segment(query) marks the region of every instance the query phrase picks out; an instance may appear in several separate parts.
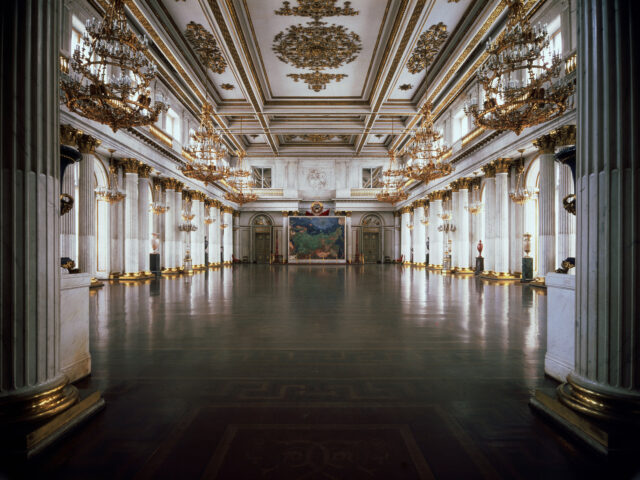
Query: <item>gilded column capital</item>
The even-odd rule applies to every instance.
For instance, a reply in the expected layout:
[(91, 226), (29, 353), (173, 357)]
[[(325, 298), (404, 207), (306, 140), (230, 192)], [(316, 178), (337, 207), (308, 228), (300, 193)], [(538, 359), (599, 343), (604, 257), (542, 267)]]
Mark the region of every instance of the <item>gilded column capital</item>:
[(408, 206), (402, 207), (401, 211), (400, 209), (401, 214), (410, 213), (412, 213), (413, 209), (413, 207), (409, 205)]
[(401, 212), (398, 210), (397, 210), (393, 212), (394, 217), (396, 217), (396, 218), (401, 216)]
[(557, 137), (552, 133), (543, 135), (532, 142), (535, 147), (543, 154), (552, 154), (555, 152)]
[(485, 179), (486, 178), (495, 178), (496, 169), (495, 165), (491, 162), (482, 166), (481, 169), (483, 170)]
[(176, 179), (168, 177), (169, 178), (162, 178), (161, 181), (163, 185), (166, 190), (176, 190), (176, 184), (178, 183)]
[(468, 190), (471, 186), (473, 179), (469, 177), (462, 177), (458, 179), (459, 190)]
[(182, 191), (184, 188), (184, 183), (179, 181), (176, 181), (175, 186), (175, 191), (178, 192), (182, 192)]
[(79, 149), (80, 153), (85, 154), (91, 154), (95, 153), (96, 148), (101, 145), (101, 141), (90, 135), (80, 133), (76, 138), (76, 143)]
[(439, 191), (434, 191), (429, 193), (428, 195), (430, 201), (434, 201), (443, 200), (446, 194), (446, 190), (437, 190)]
[(513, 161), (509, 158), (498, 158), (493, 162), (496, 170), (496, 173), (508, 173), (510, 167)]
[(77, 139), (83, 132), (79, 130), (72, 126), (68, 124), (61, 124), (59, 134), (60, 144), (76, 147), (77, 143)]
[(232, 213), (233, 218), (239, 218), (240, 216), (240, 212), (238, 211), (233, 210)]
[(151, 177), (153, 188), (154, 186), (154, 189), (159, 185), (161, 189), (165, 190), (164, 189), (164, 180), (162, 177), (156, 176), (155, 177)]
[(556, 146), (567, 146), (576, 144), (576, 125), (565, 125), (561, 127), (552, 132), (556, 138)]
[(424, 208), (426, 204), (426, 200), (424, 199), (417, 199), (419, 200), (415, 200), (412, 204), (412, 206), (415, 210), (415, 208), (420, 208), (420, 207)]
[(120, 165), (121, 165), (125, 173), (133, 173), (137, 174), (138, 173), (138, 169), (141, 164), (141, 162), (134, 158), (122, 158), (120, 161)]
[(182, 189), (181, 194), (182, 192), (182, 199), (185, 200), (193, 200), (193, 193), (195, 193), (195, 192), (188, 189)]
[(281, 212), (283, 217), (287, 217), (289, 216), (289, 212), (287, 211), (283, 211)]
[(212, 204), (214, 207), (219, 209), (221, 206), (222, 205), (220, 201), (215, 199), (213, 199), (212, 202)]
[(232, 209), (234, 208), (224, 205), (221, 207), (221, 211), (224, 213), (226, 213), (233, 214), (234, 210)]
[(451, 181), (448, 187), (453, 192), (458, 192), (460, 188), (460, 184), (459, 180), (455, 180)]
[(149, 178), (152, 168), (151, 166), (141, 163), (138, 167), (138, 174), (140, 178)]

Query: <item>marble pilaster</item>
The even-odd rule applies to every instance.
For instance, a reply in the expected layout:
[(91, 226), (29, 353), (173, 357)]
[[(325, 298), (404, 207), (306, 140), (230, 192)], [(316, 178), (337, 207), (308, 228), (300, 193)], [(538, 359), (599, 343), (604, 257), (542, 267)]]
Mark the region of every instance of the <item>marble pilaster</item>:
[(509, 272), (509, 245), (510, 241), (509, 222), (509, 202), (508, 175), (510, 163), (510, 159), (502, 158), (495, 161), (496, 172), (495, 179), (495, 214), (493, 223), (494, 225), (494, 255), (493, 270), (500, 276), (506, 276)]
[(395, 261), (400, 258), (400, 232), (401, 228), (400, 227), (401, 215), (399, 211), (394, 211), (394, 233), (393, 237), (394, 241), (393, 248), (393, 260)]
[(471, 249), (470, 215), (468, 210), (469, 200), (470, 179), (464, 178), (460, 180), (458, 215), (456, 215), (458, 228), (458, 243), (457, 247), (458, 253), (458, 267), (463, 270), (472, 270), (472, 263), (470, 257)]
[(76, 175), (76, 164), (71, 164), (66, 168), (62, 183), (62, 193), (70, 195), (74, 200), (74, 206), (70, 211), (60, 217), (61, 228), (60, 251), (60, 256), (70, 258), (77, 263), (78, 259), (76, 254), (77, 247), (76, 217), (78, 210), (78, 200), (75, 195)]
[(126, 195), (124, 202), (124, 274), (120, 278), (123, 280), (140, 278), (139, 261), (139, 226), (138, 211), (139, 207), (138, 203), (138, 168), (140, 164), (138, 160), (131, 158), (121, 159), (121, 163), (124, 171), (124, 188)]
[(86, 134), (77, 137), (77, 144), (82, 157), (79, 167), (78, 229), (78, 267), (80, 271), (90, 274), (94, 283), (97, 272), (96, 203), (94, 170), (95, 160), (95, 150), (101, 143), (98, 139)]
[(149, 224), (150, 206), (152, 202), (152, 185), (149, 176), (152, 167), (142, 164), (138, 169), (138, 217), (139, 221), (138, 238), (138, 255), (139, 253), (138, 267), (141, 274), (148, 276), (151, 274), (150, 270), (151, 236), (149, 230)]
[(410, 228), (411, 222), (411, 207), (406, 206), (401, 209), (401, 256), (403, 264), (409, 264), (411, 261), (411, 232)]
[(288, 212), (282, 212), (282, 218), (283, 224), (281, 246), (281, 253), (283, 256), (283, 262), (286, 263), (288, 262), (288, 241), (289, 223)]
[(486, 272), (490, 273), (495, 272), (496, 266), (495, 240), (496, 224), (497, 219), (496, 214), (496, 189), (495, 166), (491, 164), (482, 167), (485, 174), (483, 200), (483, 204), (485, 228), (484, 227), (485, 234), (483, 255), (484, 259), (484, 267)]
[[(123, 253), (124, 233), (123, 217), (124, 213), (124, 200), (117, 202), (109, 203), (110, 229), (110, 238), (109, 265), (109, 278), (117, 278), (123, 273), (124, 269)], [(122, 170), (118, 167), (118, 162), (114, 160), (110, 166), (110, 170), (117, 179), (119, 185), (123, 185), (123, 181)]]
[(429, 209), (430, 215), (430, 221), (429, 226), (431, 235), (430, 236), (430, 267), (436, 268), (442, 268), (444, 256), (444, 233), (438, 231), (438, 226), (442, 224), (441, 216), (443, 211), (442, 203), (443, 201), (444, 191), (438, 191), (429, 194), (430, 205)]
[(451, 255), (451, 265), (452, 269), (457, 270), (460, 268), (459, 259), (459, 234), (460, 220), (461, 218), (459, 210), (460, 201), (459, 200), (459, 185), (457, 181), (452, 182), (451, 199), (451, 208), (452, 216), (451, 223), (457, 227), (455, 231), (449, 233), (449, 238), (451, 241), (452, 248)]
[[(559, 267), (563, 260), (568, 257), (575, 257), (576, 249), (576, 216), (566, 211), (563, 206), (563, 199), (568, 195), (575, 193), (571, 171), (569, 166), (557, 163), (557, 204), (556, 208), (557, 212), (557, 262)], [(570, 273), (574, 273), (572, 269)]]
[(550, 133), (537, 139), (533, 144), (539, 149), (539, 168), (538, 219), (538, 276), (541, 280), (549, 272), (554, 272), (556, 267), (556, 199), (555, 164), (555, 138)]
[(414, 228), (412, 232), (413, 248), (413, 264), (420, 266), (426, 266), (426, 241), (425, 226), (423, 222), (425, 219), (425, 200), (420, 200), (414, 203), (413, 221)]
[(175, 246), (177, 229), (175, 228), (176, 224), (176, 214), (179, 214), (179, 207), (176, 202), (176, 180), (169, 178), (164, 180), (166, 206), (169, 208), (163, 216), (164, 230), (164, 247), (163, 254), (164, 256), (161, 260), (161, 264), (167, 273), (175, 273), (179, 264), (175, 263)]

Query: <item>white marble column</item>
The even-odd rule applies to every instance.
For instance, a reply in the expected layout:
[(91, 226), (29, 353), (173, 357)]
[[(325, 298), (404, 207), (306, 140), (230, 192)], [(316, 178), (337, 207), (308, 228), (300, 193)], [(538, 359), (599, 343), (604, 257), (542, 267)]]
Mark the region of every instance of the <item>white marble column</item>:
[(395, 261), (399, 259), (401, 254), (400, 241), (400, 235), (401, 227), (400, 223), (401, 219), (401, 213), (398, 211), (394, 211), (394, 234), (393, 239), (394, 237), (393, 254), (393, 260)]
[(426, 241), (425, 226), (422, 221), (425, 219), (425, 200), (419, 200), (414, 202), (413, 219), (414, 228), (412, 233), (413, 247), (413, 264), (420, 266), (426, 266)]
[(466, 270), (472, 268), (472, 263), (470, 259), (471, 246), (470, 227), (470, 215), (467, 208), (469, 203), (469, 196), (470, 178), (462, 178), (459, 180), (458, 213), (456, 216), (455, 223), (457, 226), (457, 242), (456, 249), (458, 252), (457, 260), (459, 269)]
[(484, 219), (485, 223), (484, 228), (485, 234), (483, 255), (484, 259), (484, 271), (488, 273), (495, 272), (496, 268), (495, 241), (496, 224), (497, 220), (496, 207), (496, 196), (495, 167), (492, 163), (482, 167), (485, 174), (483, 199)]
[(164, 222), (164, 257), (160, 260), (168, 274), (176, 271), (179, 264), (175, 263), (175, 246), (177, 229), (175, 228), (176, 224), (176, 215), (180, 215), (180, 208), (176, 202), (176, 180), (171, 178), (164, 179), (166, 205), (168, 209), (163, 218)]
[(202, 219), (203, 219), (201, 208), (203, 206), (199, 192), (192, 192), (192, 212), (195, 216), (192, 222), (197, 226), (197, 230), (191, 233), (191, 255), (193, 268), (201, 268), (204, 262), (203, 257), (203, 238), (205, 225)]
[(346, 251), (345, 253), (347, 262), (351, 263), (355, 260), (356, 246), (356, 242), (354, 233), (354, 229), (352, 224), (351, 211), (346, 211), (342, 213), (346, 216), (345, 226), (346, 232), (346, 246), (345, 244)]
[(289, 223), (288, 212), (282, 211), (282, 219), (283, 223), (281, 245), (281, 253), (283, 257), (283, 262), (286, 263), (288, 262), (288, 241)]
[(220, 265), (221, 261), (221, 251), (223, 230), (220, 227), (223, 221), (220, 209), (221, 205), (219, 201), (214, 200), (214, 204), (212, 208), (213, 217), (216, 221), (214, 222), (213, 243), (213, 261), (214, 265)]
[(239, 216), (240, 215), (238, 211), (234, 211), (232, 216), (233, 220), (233, 251), (235, 256), (238, 260), (242, 260), (241, 255), (240, 239)]
[[(561, 400), (576, 411), (613, 423), (636, 439), (640, 405), (640, 275), (640, 156), (638, 145), (637, 121), (640, 103), (637, 95), (630, 93), (637, 82), (635, 67), (640, 64), (640, 52), (629, 45), (640, 45), (640, 31), (630, 19), (638, 18), (640, 14), (639, 2), (622, 2), (611, 0), (586, 0), (578, 3), (578, 58), (577, 157), (576, 190), (577, 194), (576, 331), (575, 371), (568, 376), (569, 384), (560, 388)], [(616, 65), (603, 76), (602, 65)]]
[(185, 253), (185, 243), (188, 239), (185, 233), (178, 229), (179, 224), (183, 221), (182, 217), (184, 198), (183, 194), (184, 184), (181, 182), (176, 182), (176, 190), (174, 196), (175, 200), (174, 201), (176, 206), (174, 219), (173, 220), (173, 224), (167, 227), (170, 228), (174, 231), (173, 263), (178, 270), (183, 266)]
[(444, 233), (439, 231), (438, 228), (442, 223), (442, 219), (440, 217), (443, 211), (442, 203), (443, 201), (444, 191), (436, 191), (429, 194), (430, 205), (429, 209), (430, 213), (430, 221), (429, 226), (431, 234), (430, 237), (430, 266), (437, 268), (442, 268), (444, 255)]
[(509, 195), (508, 174), (511, 160), (507, 158), (499, 158), (494, 163), (496, 168), (495, 183), (495, 215), (492, 223), (495, 225), (494, 248), (494, 271), (501, 276), (506, 276), (509, 272), (509, 249), (510, 242), (509, 219)]
[(77, 199), (74, 193), (75, 189), (75, 164), (71, 164), (66, 169), (63, 180), (61, 193), (69, 194), (74, 200), (74, 205), (71, 210), (61, 217), (61, 229), (60, 256), (70, 258), (77, 262), (76, 253), (76, 220), (75, 216), (77, 212)]
[(89, 273), (94, 280), (97, 272), (96, 206), (95, 190), (96, 186), (95, 177), (95, 149), (102, 143), (91, 135), (83, 134), (76, 139), (82, 158), (79, 167), (79, 187), (78, 210), (79, 219), (78, 224), (79, 233), (78, 238), (78, 267), (81, 272)]
[[(0, 131), (3, 155), (0, 173), (0, 188), (2, 192), (0, 223), (3, 244), (0, 250), (0, 273), (2, 277), (0, 327), (1, 336), (0, 405), (9, 405), (11, 410), (0, 413), (10, 415), (11, 420), (50, 416), (71, 406), (79, 396), (75, 387), (68, 386), (58, 390), (68, 382), (60, 369), (60, 224), (59, 209), (60, 179), (59, 124), (59, 75), (60, 9), (62, 4), (56, 0), (23, 0), (4, 3), (1, 35), (2, 61), (0, 68), (2, 81)], [(7, 440), (11, 429), (3, 426), (3, 437)]]
[[(123, 215), (124, 213), (124, 201), (114, 202), (109, 204), (110, 227), (110, 244), (111, 248), (109, 254), (109, 278), (117, 278), (123, 273), (124, 269), (123, 255), (124, 233)], [(122, 171), (119, 165), (119, 161), (114, 158), (109, 168), (117, 180), (119, 190), (124, 184)]]
[[(472, 230), (471, 234), (470, 257), (472, 268), (475, 268), (478, 252), (477, 247), (480, 241), (485, 242), (485, 237), (484, 227), (482, 219), (483, 219), (485, 206), (483, 204), (480, 211), (475, 214), (470, 214)], [(479, 193), (482, 180), (482, 177), (476, 177), (472, 182), (470, 193), (470, 204), (476, 201), (480, 201)]]
[(411, 224), (411, 206), (406, 206), (401, 209), (401, 256), (404, 264), (409, 264), (411, 261), (411, 231), (409, 227)]
[(139, 207), (138, 202), (138, 168), (140, 164), (138, 160), (131, 158), (125, 158), (120, 161), (124, 171), (124, 190), (126, 194), (124, 201), (124, 256), (125, 260), (124, 269), (124, 275), (120, 276), (121, 280), (132, 279), (140, 278), (139, 263), (139, 226), (138, 211)]
[(541, 137), (534, 141), (534, 145), (539, 149), (539, 166), (538, 221), (538, 278), (544, 278), (546, 273), (556, 271), (556, 207), (555, 157), (554, 153), (555, 147), (555, 139), (553, 135), (549, 134)]
[[(563, 199), (568, 195), (575, 193), (574, 189), (573, 180), (570, 167), (557, 162), (557, 179), (558, 189), (556, 201), (557, 219), (557, 262), (559, 267), (564, 259), (568, 257), (575, 257), (576, 247), (576, 216), (566, 211), (563, 205)], [(573, 269), (569, 271), (573, 273)]]
[(142, 163), (138, 169), (138, 218), (139, 222), (138, 235), (138, 256), (139, 254), (138, 266), (140, 273), (146, 276), (151, 276), (150, 267), (151, 239), (151, 235), (149, 231), (149, 215), (153, 215), (150, 211), (150, 206), (152, 202), (152, 185), (149, 176), (151, 171), (151, 167)]
[(223, 230), (223, 236), (222, 240), (223, 248), (223, 262), (226, 264), (231, 264), (232, 260), (233, 248), (233, 219), (232, 212), (233, 210), (229, 207), (222, 207), (223, 224), (227, 226)]
[(452, 216), (451, 223), (456, 227), (455, 231), (449, 233), (448, 237), (451, 241), (452, 250), (451, 253), (451, 265), (452, 269), (459, 269), (461, 266), (459, 262), (459, 236), (460, 220), (461, 218), (459, 210), (460, 203), (459, 198), (459, 182), (456, 181), (451, 183), (451, 208)]
[[(524, 204), (520, 204), (510, 201), (510, 210), (511, 212), (510, 219), (513, 231), (514, 232), (510, 239), (510, 272), (514, 274), (521, 273), (522, 267), (522, 258), (524, 255), (523, 247), (524, 221)], [(518, 173), (521, 163), (517, 160), (515, 168), (512, 168), (510, 178), (510, 191), (516, 189)]]

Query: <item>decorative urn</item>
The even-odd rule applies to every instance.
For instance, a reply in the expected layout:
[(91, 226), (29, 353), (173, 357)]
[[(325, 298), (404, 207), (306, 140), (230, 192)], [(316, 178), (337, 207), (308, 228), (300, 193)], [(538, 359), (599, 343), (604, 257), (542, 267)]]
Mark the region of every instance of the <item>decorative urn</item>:
[(525, 253), (525, 257), (530, 257), (529, 252), (530, 254), (531, 248), (531, 236), (533, 236), (529, 233), (525, 233), (523, 236), (523, 248)]
[(160, 242), (158, 233), (152, 233), (151, 244), (152, 249), (152, 253), (158, 253), (159, 244)]
[(478, 257), (482, 257), (482, 251), (484, 246), (481, 240), (480, 239), (477, 246), (478, 254), (479, 254)]

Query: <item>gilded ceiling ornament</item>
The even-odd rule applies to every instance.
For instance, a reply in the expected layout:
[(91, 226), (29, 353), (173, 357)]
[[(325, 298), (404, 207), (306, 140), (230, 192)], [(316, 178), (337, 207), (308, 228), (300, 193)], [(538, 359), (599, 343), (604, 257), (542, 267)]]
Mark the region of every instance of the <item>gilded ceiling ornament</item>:
[(412, 89), (413, 87), (412, 85), (407, 83), (408, 84), (403, 84), (399, 86), (399, 89), (403, 91), (406, 91)]
[(312, 21), (303, 26), (299, 24), (288, 27), (286, 31), (278, 33), (274, 39), (273, 49), (277, 56), (282, 62), (293, 65), (297, 68), (308, 68), (314, 70), (322, 70), (328, 68), (337, 68), (347, 63), (353, 62), (362, 48), (360, 38), (355, 32), (349, 32), (344, 26), (338, 25), (327, 26), (326, 22)]
[(407, 66), (409, 73), (416, 74), (426, 69), (431, 63), (448, 37), (447, 27), (442, 22), (433, 25), (426, 31), (422, 33), (415, 48), (410, 57)]
[(316, 92), (318, 92), (326, 88), (327, 84), (334, 80), (338, 82), (348, 76), (345, 74), (333, 74), (323, 73), (316, 71), (312, 73), (296, 74), (287, 74), (287, 76), (293, 78), (296, 83), (301, 80), (308, 84), (310, 89)]
[(337, 0), (297, 0), (299, 6), (291, 7), (289, 1), (284, 1), (283, 5), (280, 9), (275, 11), (275, 15), (290, 16), (312, 17), (317, 20), (323, 17), (338, 16), (357, 16), (359, 12), (352, 9), (350, 1), (345, 1), (342, 7), (336, 6)]
[(228, 83), (224, 83), (219, 86), (222, 88), (222, 89), (230, 91), (235, 89), (235, 86), (232, 84)]
[(201, 25), (194, 22), (190, 22), (185, 31), (185, 36), (196, 52), (201, 62), (215, 73), (221, 74), (226, 70), (227, 64), (225, 60), (214, 36)]
[(302, 135), (284, 135), (284, 140), (289, 143), (296, 142), (302, 142), (321, 143), (330, 141), (335, 139), (337, 141), (347, 142), (349, 139), (349, 135), (342, 135), (320, 134), (304, 134)]

